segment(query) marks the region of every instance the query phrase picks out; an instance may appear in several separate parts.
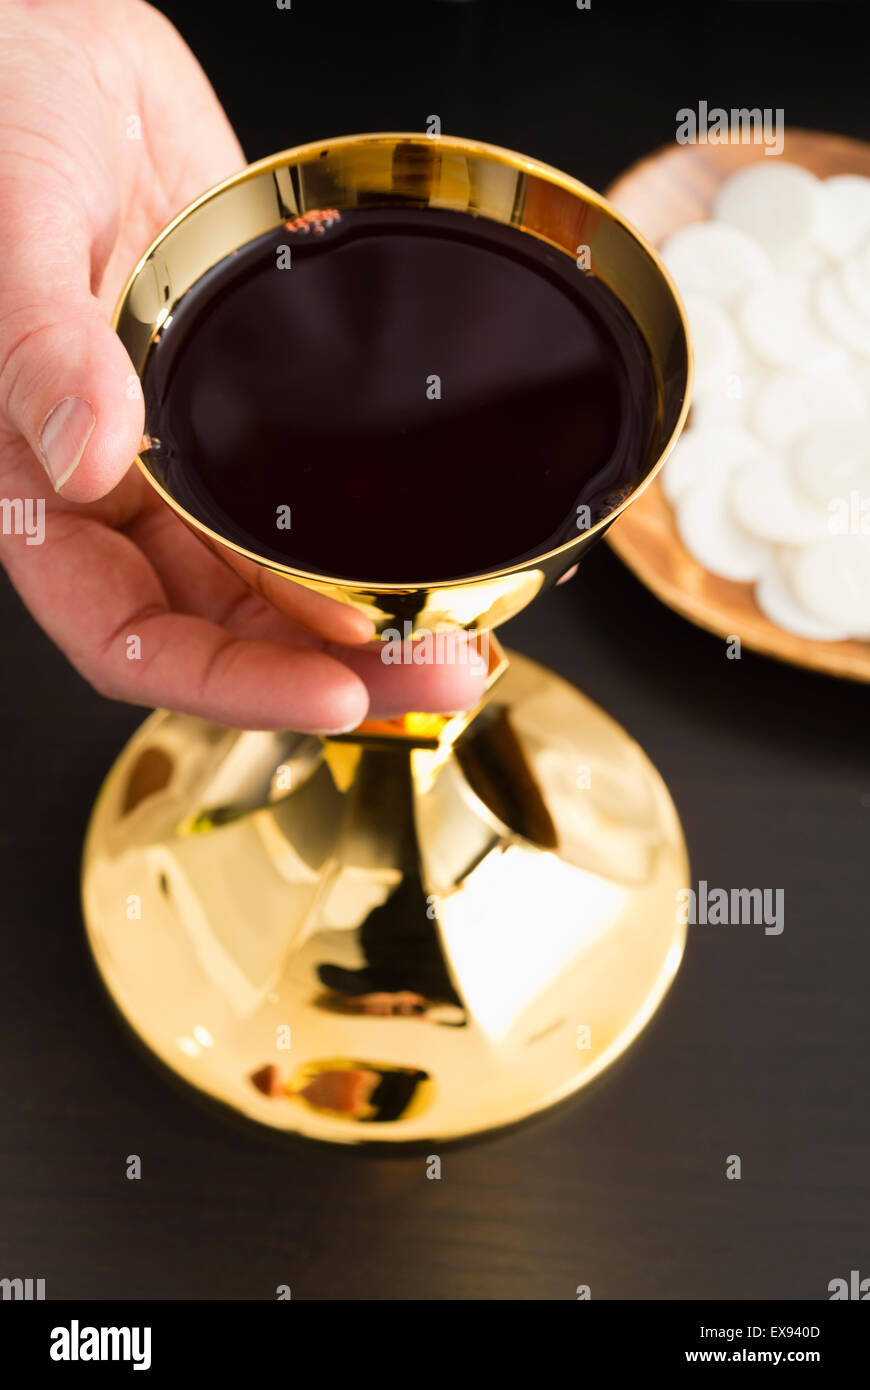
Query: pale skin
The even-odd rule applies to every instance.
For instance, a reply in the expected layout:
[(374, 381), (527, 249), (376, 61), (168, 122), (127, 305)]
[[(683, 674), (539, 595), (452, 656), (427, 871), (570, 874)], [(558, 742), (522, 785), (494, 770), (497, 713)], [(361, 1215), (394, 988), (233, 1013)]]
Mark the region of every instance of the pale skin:
[[(45, 543), (28, 547), (22, 535), (0, 535), (0, 558), (26, 607), (78, 670), (102, 695), (136, 704), (165, 706), (239, 727), (332, 732), (409, 710), (450, 711), (473, 706), (483, 693), (485, 670), (479, 658), (446, 665), (386, 665), (380, 660), (368, 620), (339, 605), (313, 605), (302, 588), (292, 620), (252, 592), (186, 528), (132, 464), (144, 429), (143, 404), (130, 360), (108, 321), (127, 274), (162, 226), (205, 189), (244, 166), (245, 156), (202, 70), (176, 31), (158, 12), (138, 0), (0, 0), (0, 498), (46, 498)], [(141, 659), (128, 660), (130, 636), (140, 637)], [(85, 405), (51, 414), (71, 398)]]

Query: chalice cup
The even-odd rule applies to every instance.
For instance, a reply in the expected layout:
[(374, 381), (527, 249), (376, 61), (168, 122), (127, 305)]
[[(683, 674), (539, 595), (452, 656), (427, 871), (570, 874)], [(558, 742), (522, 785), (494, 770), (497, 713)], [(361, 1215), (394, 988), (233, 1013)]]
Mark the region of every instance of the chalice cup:
[(681, 827), (664, 784), (640, 748), (606, 714), (558, 676), (520, 655), (506, 656), (491, 632), (561, 578), (649, 483), (677, 438), (688, 411), (692, 370), (688, 325), (675, 288), (657, 255), (615, 210), (582, 183), (532, 159), (469, 139), (376, 133), (311, 143), (256, 163), (199, 198), (159, 235), (129, 277), (113, 321), (140, 377), (184, 295), (227, 258), (270, 232), (311, 227), (321, 215), (380, 208), (467, 213), (535, 239), (574, 259), (586, 248), (591, 274), (614, 294), (642, 335), (652, 364), (657, 400), (649, 444), (628, 493), (558, 546), (499, 569), (431, 582), (368, 582), (292, 565), (243, 545), (190, 510), (147, 429), (138, 465), (169, 506), (258, 593), (298, 616), (300, 595), (340, 633), (362, 613), (378, 634), (478, 633), (490, 659), (487, 694), (478, 707), (456, 715), (408, 714), (335, 736), (237, 731), (175, 712), (155, 711), (127, 744), (102, 787), (90, 820), (83, 861), (83, 903), (89, 943), (109, 996), (147, 1050), (202, 1095), (259, 1124), (319, 1141), (387, 1146), (441, 1143), (509, 1126), (566, 1099), (605, 1070), (643, 1030), (677, 972), (686, 939), (676, 903), (689, 873)]

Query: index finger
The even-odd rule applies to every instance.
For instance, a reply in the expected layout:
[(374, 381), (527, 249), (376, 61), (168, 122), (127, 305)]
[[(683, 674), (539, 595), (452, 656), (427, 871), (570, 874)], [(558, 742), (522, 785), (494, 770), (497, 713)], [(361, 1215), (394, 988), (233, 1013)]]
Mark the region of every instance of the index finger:
[(2, 557), (15, 588), (37, 621), (87, 680), (106, 696), (146, 706), (162, 705), (237, 727), (270, 729), (295, 728), (308, 732), (340, 732), (355, 728), (367, 714), (368, 696), (364, 682), (339, 661), (319, 650), (292, 648), (283, 643), (241, 639), (205, 618), (171, 612), (161, 583), (146, 557), (128, 537), (76, 512), (51, 512), (41, 545), (31, 546), (24, 535), (3, 536)]

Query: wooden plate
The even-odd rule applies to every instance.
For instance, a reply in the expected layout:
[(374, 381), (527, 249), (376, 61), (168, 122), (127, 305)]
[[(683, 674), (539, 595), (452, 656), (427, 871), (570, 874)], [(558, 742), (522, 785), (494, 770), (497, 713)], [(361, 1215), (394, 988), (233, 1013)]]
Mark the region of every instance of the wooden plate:
[[(666, 604), (698, 625), (723, 638), (739, 636), (742, 645), (780, 660), (844, 677), (870, 682), (870, 642), (819, 642), (798, 637), (772, 624), (756, 605), (752, 585), (724, 580), (703, 569), (684, 547), (677, 532), (674, 515), (657, 479), (607, 532), (609, 541), (623, 562)], [(657, 247), (679, 227), (706, 218), (719, 185), (740, 168), (764, 158), (764, 145), (670, 145), (634, 164), (606, 190), (606, 196)], [(782, 158), (823, 177), (850, 172), (870, 177), (870, 144), (832, 134), (794, 129), (786, 132)]]

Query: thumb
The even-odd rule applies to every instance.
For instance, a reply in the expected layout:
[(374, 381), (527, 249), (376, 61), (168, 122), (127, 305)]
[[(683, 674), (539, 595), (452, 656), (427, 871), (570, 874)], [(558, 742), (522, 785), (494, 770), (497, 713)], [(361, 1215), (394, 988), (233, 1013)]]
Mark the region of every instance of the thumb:
[(112, 489), (128, 469), (140, 445), (144, 423), (144, 409), (139, 381), (123, 346), (109, 325), (105, 309), (90, 291), (90, 249), (80, 237), (53, 237), (45, 222), (31, 229), (26, 252), (2, 245), (10, 236), (21, 235), (6, 222), (0, 239), (0, 414), (5, 424), (24, 438), (44, 467), (53, 488), (75, 503), (95, 500)]

